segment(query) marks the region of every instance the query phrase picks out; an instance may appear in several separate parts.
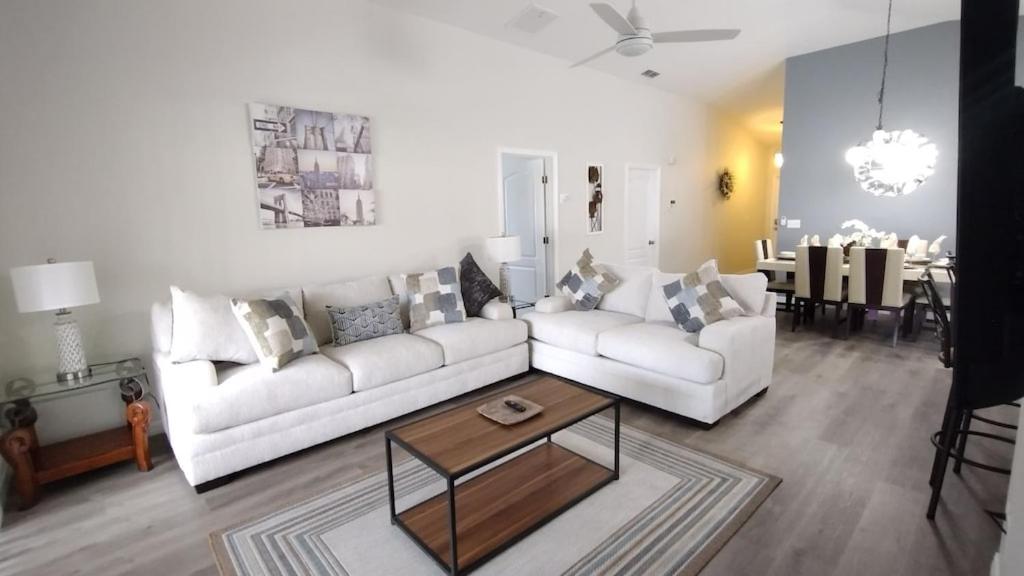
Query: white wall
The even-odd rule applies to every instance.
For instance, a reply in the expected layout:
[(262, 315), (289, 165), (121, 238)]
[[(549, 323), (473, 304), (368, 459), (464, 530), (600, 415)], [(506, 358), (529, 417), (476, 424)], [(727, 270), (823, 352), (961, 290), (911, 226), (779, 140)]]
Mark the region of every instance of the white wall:
[[(453, 263), (469, 248), (485, 263), (481, 239), (498, 232), (497, 149), (502, 146), (557, 151), (561, 191), (570, 197), (559, 209), (558, 265), (565, 269), (587, 245), (599, 259), (622, 259), (624, 163), (663, 164), (662, 267), (675, 270), (693, 267), (713, 253), (714, 176), (704, 149), (712, 117), (704, 105), (585, 69), (568, 69), (567, 63), (382, 7), (353, 0), (91, 1), (5, 2), (0, 9), (0, 235), (0, 380), (53, 369), (54, 347), (49, 315), (16, 312), (8, 277), (11, 266), (42, 262), (48, 257), (94, 260), (103, 303), (76, 311), (92, 359), (148, 352), (148, 306), (174, 282), (199, 291), (233, 292), (253, 288), (321, 282)], [(250, 100), (371, 116), (378, 190), (378, 227), (264, 231), (258, 229), (246, 105)], [(44, 442), (118, 421), (122, 408), (113, 390), (40, 406), (40, 433)], [(585, 236), (585, 163), (602, 162), (606, 167), (606, 233), (600, 236)]]

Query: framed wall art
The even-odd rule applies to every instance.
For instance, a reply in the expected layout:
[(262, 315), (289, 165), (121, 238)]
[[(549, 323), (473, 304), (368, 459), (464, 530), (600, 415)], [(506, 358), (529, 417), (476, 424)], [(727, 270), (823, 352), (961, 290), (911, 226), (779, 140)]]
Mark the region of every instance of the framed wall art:
[(598, 234), (603, 232), (604, 222), (604, 204), (603, 175), (604, 177), (603, 165), (599, 164), (589, 164), (587, 168), (587, 205), (588, 217), (587, 230), (588, 234)]
[(252, 102), (249, 106), (260, 227), (266, 229), (353, 226), (369, 226), (376, 224), (376, 202), (369, 117), (318, 111)]

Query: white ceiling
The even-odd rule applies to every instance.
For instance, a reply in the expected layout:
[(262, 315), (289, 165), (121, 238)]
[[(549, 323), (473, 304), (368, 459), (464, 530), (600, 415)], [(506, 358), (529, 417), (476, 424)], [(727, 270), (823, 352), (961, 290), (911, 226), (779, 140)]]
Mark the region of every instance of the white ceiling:
[[(704, 28), (741, 28), (743, 33), (733, 41), (702, 44), (661, 45), (642, 57), (626, 58), (611, 52), (586, 66), (636, 82), (641, 82), (711, 103), (734, 114), (764, 141), (775, 144), (779, 139), (784, 82), (784, 59), (792, 56), (884, 35), (887, 0), (639, 0), (639, 7), (653, 31)], [(527, 6), (531, 0), (374, 0), (375, 2), (566, 60), (566, 74), (580, 73), (568, 66), (614, 43), (616, 34), (596, 17), (586, 0), (533, 0), (536, 4), (559, 14), (548, 27), (533, 35), (505, 26)], [(959, 18), (960, 0), (895, 0), (893, 12), (893, 31), (904, 30)], [(629, 0), (605, 0), (625, 14), (630, 5)], [(662, 74), (651, 81), (639, 75), (648, 67)]]

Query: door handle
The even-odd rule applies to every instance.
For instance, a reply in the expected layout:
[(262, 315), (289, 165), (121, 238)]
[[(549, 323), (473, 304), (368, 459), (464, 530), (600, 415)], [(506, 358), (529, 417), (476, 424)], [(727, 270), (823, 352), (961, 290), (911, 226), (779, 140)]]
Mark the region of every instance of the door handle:
[(653, 246), (655, 245), (655, 241), (653, 240), (649, 240), (648, 243), (649, 246)]

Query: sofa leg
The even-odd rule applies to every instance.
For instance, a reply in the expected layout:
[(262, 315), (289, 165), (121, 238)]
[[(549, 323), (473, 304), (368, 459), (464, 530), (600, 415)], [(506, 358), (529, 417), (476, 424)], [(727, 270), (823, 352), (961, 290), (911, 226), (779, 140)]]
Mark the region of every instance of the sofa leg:
[(202, 494), (211, 490), (218, 488), (231, 482), (235, 479), (236, 474), (229, 474), (229, 475), (214, 479), (194, 486), (195, 494)]

